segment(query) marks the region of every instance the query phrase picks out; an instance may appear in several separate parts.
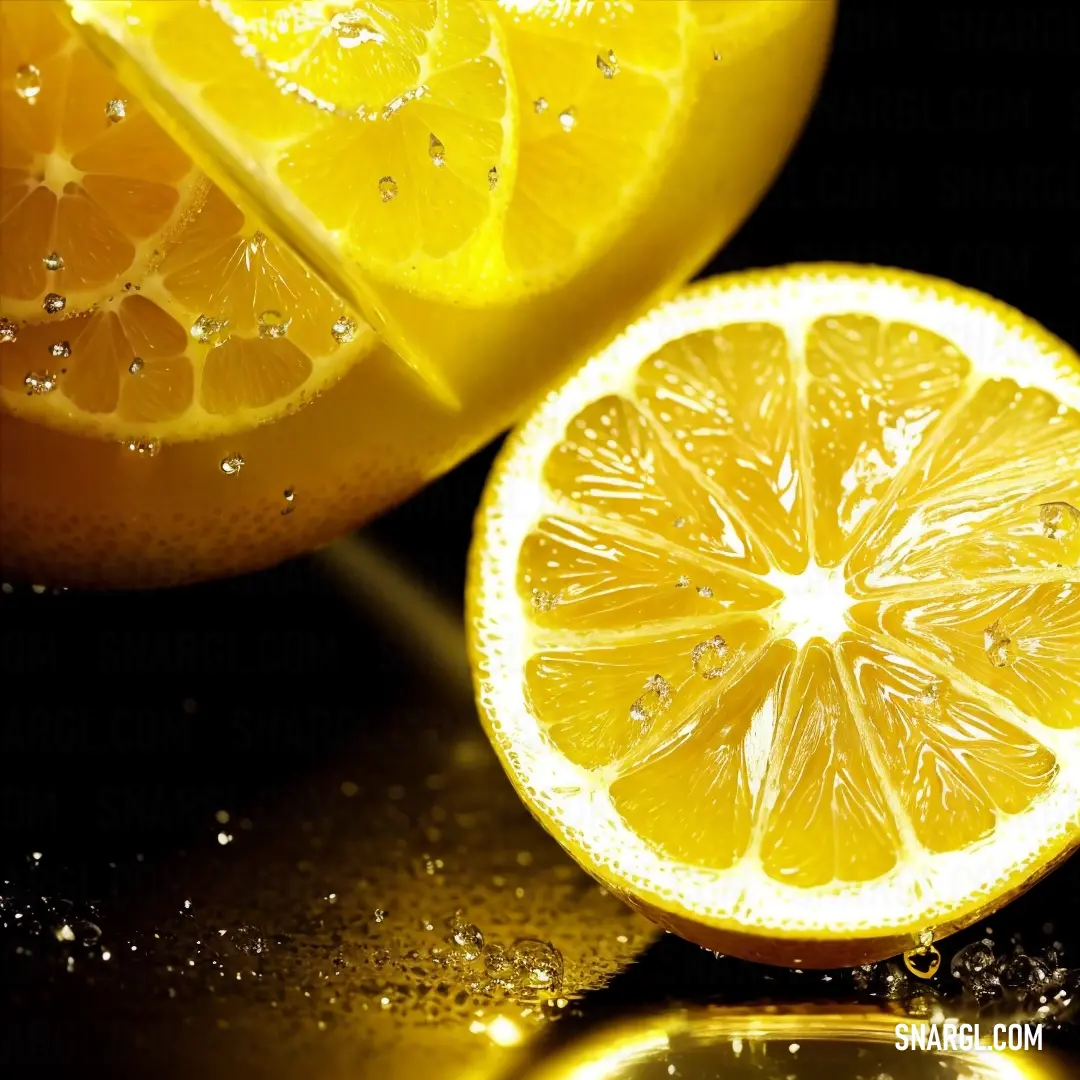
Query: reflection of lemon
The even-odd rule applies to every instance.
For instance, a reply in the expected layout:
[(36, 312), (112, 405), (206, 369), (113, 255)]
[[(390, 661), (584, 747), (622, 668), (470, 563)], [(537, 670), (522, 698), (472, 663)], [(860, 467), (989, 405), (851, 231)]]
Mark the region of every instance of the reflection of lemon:
[(789, 1080), (888, 1078), (892, 1080), (925, 1080), (930, 1074), (943, 1080), (1060, 1080), (1064, 1074), (1049, 1056), (1004, 1052), (988, 1053), (966, 1048), (909, 1052), (897, 1048), (897, 1016), (857, 1009), (798, 1007), (790, 1009), (774, 1007), (758, 1011), (743, 1008), (678, 1011), (602, 1027), (524, 1074), (523, 1080), (651, 1080), (671, 1076), (684, 1080), (733, 1080), (784, 1077)]
[(454, 0), (363, 2), (338, 9), (319, 0), (220, 0), (204, 5), (142, 0), (84, 0), (74, 5), (77, 16), (106, 30), (156, 81), (179, 111), (193, 120), (248, 188), (312, 239), (333, 265), (346, 255), (379, 280), (459, 302), (491, 301), (565, 280), (634, 218), (660, 157), (678, 135), (688, 83), (688, 48), (694, 16), (687, 4), (569, 6), (549, 0), (502, 0), (501, 4)]
[(825, 266), (732, 277), (698, 287), (640, 322), (549, 397), (504, 450), (478, 520), (468, 595), (482, 715), (514, 781), (536, 814), (587, 867), (667, 926), (730, 954), (809, 966), (862, 962), (912, 947), (927, 930), (939, 937), (1007, 900), (1080, 840), (1080, 362), (1063, 344), (1009, 308), (956, 286), (903, 273)]

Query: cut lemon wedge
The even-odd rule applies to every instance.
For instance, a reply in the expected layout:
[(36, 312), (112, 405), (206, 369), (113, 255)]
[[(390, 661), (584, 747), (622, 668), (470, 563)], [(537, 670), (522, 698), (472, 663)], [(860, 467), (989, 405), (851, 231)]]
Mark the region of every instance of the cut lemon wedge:
[(308, 404), (378, 343), (374, 334), (290, 254), (245, 220), (243, 213), (216, 188), (204, 183), (194, 216), (174, 239), (157, 252), (151, 268), (138, 280), (101, 299), (92, 311), (67, 317), (61, 313), (19, 325), (12, 321), (0, 355), (0, 403), (9, 413), (62, 429), (124, 441), (140, 452), (155, 452), (162, 441), (188, 441), (244, 431)]
[(634, 222), (652, 188), (664, 155), (682, 134), (691, 79), (688, 57), (694, 14), (685, 4), (566, 4), (552, 0), (403, 0), (333, 4), (318, 0), (218, 0), (198, 5), (170, 0), (73, 0), (75, 18), (101, 30), (129, 56), (171, 113), (202, 132), (203, 148), (261, 207), (273, 206), (283, 233), (320, 269), (354, 263), (375, 282), (400, 287), (427, 298), (467, 304), (501, 303), (564, 282)]
[(814, 967), (867, 962), (927, 944), (1003, 904), (1080, 842), (1080, 358), (1040, 327), (997, 301), (948, 283), (894, 271), (825, 265), (740, 275), (704, 283), (646, 317), (554, 391), (506, 445), (477, 520), (468, 587), (470, 642), (482, 718), (516, 788), (538, 817), (587, 869), (661, 924), (714, 949), (752, 959)]
[(124, 276), (139, 275), (156, 248), (189, 209), (198, 181), (199, 171), (89, 50), (72, 37), (49, 4), (0, 2), (0, 251), (0, 300), (5, 318), (16, 320), (42, 316), (47, 296), (60, 297), (66, 311), (86, 311)]

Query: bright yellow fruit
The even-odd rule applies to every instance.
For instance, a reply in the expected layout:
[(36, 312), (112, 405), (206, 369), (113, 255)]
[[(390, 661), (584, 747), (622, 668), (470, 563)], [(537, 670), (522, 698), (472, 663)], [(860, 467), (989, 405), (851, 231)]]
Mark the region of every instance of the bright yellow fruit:
[(548, 397), (506, 446), (477, 520), (467, 596), (471, 646), (483, 719), (515, 785), (538, 817), (586, 868), (660, 923), (724, 953), (799, 966), (832, 966), (880, 959), (968, 924), (1022, 889), (1080, 842), (1080, 358), (1040, 327), (997, 301), (948, 283), (901, 272), (823, 265), (733, 276), (701, 284), (637, 323)]
[[(202, 73), (171, 95), (172, 68), (156, 60), (145, 68), (89, 24), (65, 32), (64, 55), (93, 48), (125, 86), (129, 110), (107, 135), (122, 136), (140, 101), (168, 134), (161, 160), (197, 160), (219, 190), (192, 205), (134, 267), (89, 296), (56, 313), (16, 312), (0, 299), (0, 517), (0, 567), (6, 577), (65, 585), (142, 587), (174, 584), (265, 567), (331, 541), (414, 492), (499, 433), (564, 369), (597, 349), (661, 292), (685, 280), (733, 232), (768, 186), (801, 127), (827, 55), (835, 4), (819, 0), (575, 5), (417, 4), (290, 4), (296, 16), (277, 37), (266, 30), (272, 5), (162, 3), (136, 5), (146, 23), (131, 27), (133, 52), (156, 41)], [(229, 81), (242, 52), (222, 29), (224, 14), (240, 19), (277, 63), (297, 65), (324, 90), (380, 101), (413, 69), (429, 72), (443, 97), (413, 96), (384, 119), (351, 123), (341, 138), (367, 141), (389, 154), (408, 148), (407, 171), (350, 158), (331, 171), (330, 189), (366, 241), (358, 262), (299, 244), (282, 205), (284, 182), (223, 159), (218, 136), (249, 131), (260, 154), (282, 148), (273, 128), (293, 116), (306, 125), (340, 122), (258, 71), (261, 89)], [(54, 13), (115, 10), (135, 18), (133, 5), (2, 1), (36, 29), (22, 56), (47, 56)], [(333, 328), (353, 294), (365, 304), (372, 335), (356, 315), (353, 342), (338, 341)], [(97, 76), (86, 79), (85, 108), (102, 117), (115, 89)], [(237, 120), (216, 119), (204, 131), (189, 108), (208, 109), (210, 99)], [(484, 268), (493, 252), (519, 268), (491, 278)], [(414, 245), (418, 260), (395, 263), (398, 243)], [(449, 204), (461, 168), (472, 188)], [(27, 395), (26, 374), (57, 376), (35, 382), (45, 393)], [(51, 347), (67, 340), (72, 356), (53, 357)], [(303, 259), (329, 288), (298, 271)], [(230, 325), (209, 333), (202, 316)], [(176, 34), (150, 33), (166, 19)], [(345, 272), (361, 272), (365, 293)], [(468, 133), (493, 131), (489, 144)], [(315, 10), (314, 28), (299, 18)], [(346, 27), (340, 15), (362, 13)]]
[(11, 415), (50, 427), (120, 442), (153, 454), (163, 441), (177, 442), (238, 433), (307, 405), (376, 345), (373, 332), (289, 253), (270, 239), (204, 176), (60, 19), (55, 4), (0, 3), (4, 205), (0, 225), (4, 257), (0, 262), (0, 318), (4, 319), (0, 367), (0, 406)]
[(70, 312), (18, 326), (0, 354), (0, 404), (14, 416), (72, 431), (157, 449), (162, 440), (177, 442), (238, 433), (307, 405), (377, 344), (374, 333), (291, 255), (250, 224), (230, 200), (204, 180), (192, 216), (171, 241), (163, 244), (143, 273), (86, 312)]
[(0, 6), (0, 131), (0, 285), (4, 316), (11, 320), (42, 317), (44, 299), (50, 292), (65, 297), (67, 310), (85, 310), (144, 266), (157, 247), (189, 210), (200, 176), (188, 158), (88, 50), (78, 45), (49, 4), (8, 2)]
[(76, 0), (75, 16), (105, 30), (155, 83), (174, 111), (201, 129), (198, 137), (255, 199), (275, 207), (285, 229), (322, 267), (353, 263), (376, 280), (459, 303), (502, 301), (565, 281), (631, 218), (660, 176), (655, 164), (681, 136), (692, 77), (689, 51), (695, 17), (690, 5), (602, 3), (571, 8), (557, 0), (391, 0), (332, 6), (323, 0), (221, 0), (198, 6), (178, 0)]

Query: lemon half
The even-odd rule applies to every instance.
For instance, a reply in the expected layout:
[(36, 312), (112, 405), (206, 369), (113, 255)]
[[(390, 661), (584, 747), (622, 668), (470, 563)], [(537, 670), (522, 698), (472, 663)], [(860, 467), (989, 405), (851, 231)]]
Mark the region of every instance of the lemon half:
[(822, 265), (730, 276), (698, 285), (633, 326), (547, 398), (503, 449), (477, 519), (468, 583), (468, 624), (481, 716), (513, 782), (536, 816), (591, 873), (666, 927), (727, 954), (801, 967), (875, 961), (967, 925), (1029, 885), (1080, 841), (1080, 361), (1066, 345), (1006, 305), (946, 282), (892, 270)]

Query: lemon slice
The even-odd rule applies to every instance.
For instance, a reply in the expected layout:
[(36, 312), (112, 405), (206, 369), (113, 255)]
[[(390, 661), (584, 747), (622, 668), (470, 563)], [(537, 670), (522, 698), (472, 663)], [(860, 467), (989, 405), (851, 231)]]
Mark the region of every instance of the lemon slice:
[(0, 251), (0, 309), (9, 321), (42, 316), (47, 295), (50, 309), (62, 303), (67, 311), (87, 310), (119, 279), (139, 274), (154, 250), (189, 210), (200, 176), (189, 160), (88, 49), (70, 35), (50, 3), (0, 2)]
[(948, 283), (894, 271), (825, 265), (740, 275), (704, 283), (643, 319), (548, 397), (505, 447), (483, 501), (470, 561), (468, 619), (481, 715), (516, 787), (536, 815), (588, 870), (665, 926), (724, 953), (801, 967), (873, 961), (945, 935), (1003, 903), (1064, 857), (1080, 841), (1080, 359), (1040, 327), (997, 301)]
[(204, 183), (204, 192), (187, 227), (159, 252), (153, 268), (136, 284), (130, 282), (98, 303), (92, 312), (10, 324), (9, 339), (0, 348), (0, 404), (12, 414), (62, 429), (124, 441), (141, 451), (154, 453), (163, 441), (187, 441), (243, 431), (309, 404), (377, 344), (376, 336), (294, 258), (246, 220), (242, 212), (216, 188)]
[(546, 0), (504, 0), (500, 4), (453, 0), (327, 3), (322, 0), (218, 0), (198, 6), (169, 0), (75, 0), (76, 18), (100, 29), (118, 43), (162, 97), (165, 108), (201, 132), (206, 152), (221, 163), (258, 204), (281, 216), (280, 229), (325, 274), (341, 273), (342, 255), (378, 283), (409, 289), (425, 298), (472, 304), (503, 302), (564, 282), (633, 223), (657, 181), (659, 163), (683, 130), (691, 81), (688, 51), (694, 23), (691, 9), (684, 4), (567, 4)]

